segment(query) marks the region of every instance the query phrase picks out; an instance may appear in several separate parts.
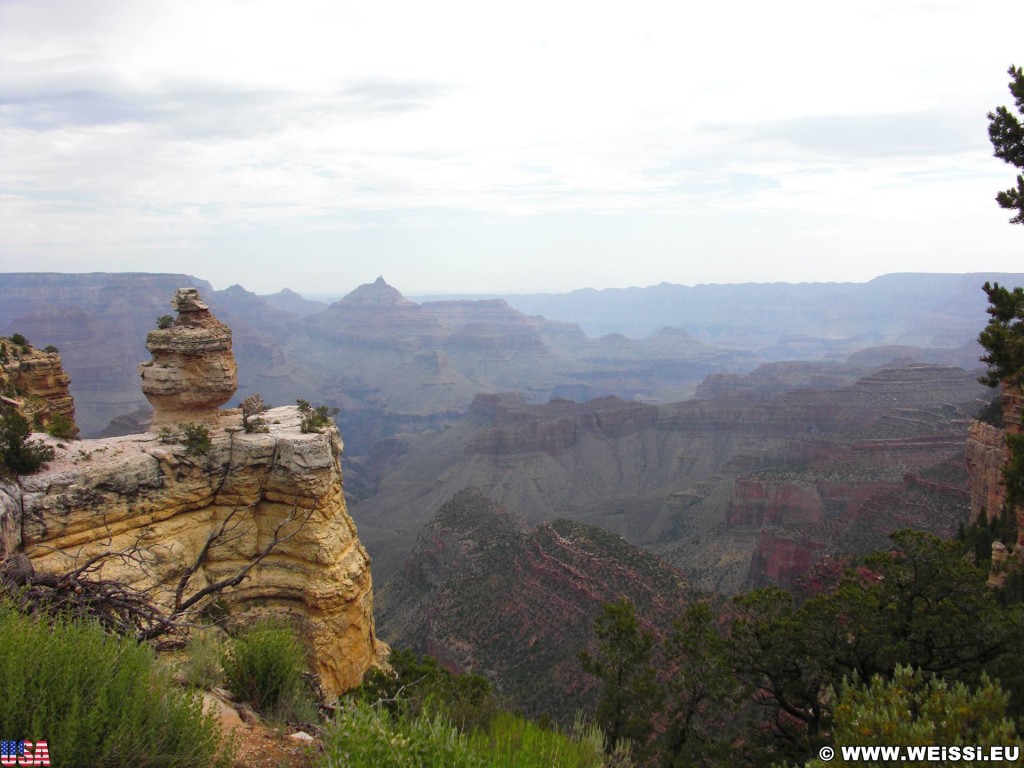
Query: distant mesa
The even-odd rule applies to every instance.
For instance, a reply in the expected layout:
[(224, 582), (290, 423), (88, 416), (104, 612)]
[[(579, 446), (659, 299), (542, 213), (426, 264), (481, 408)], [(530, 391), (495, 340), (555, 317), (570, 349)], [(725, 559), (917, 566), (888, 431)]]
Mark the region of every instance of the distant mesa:
[(153, 421), (154, 426), (200, 421), (214, 422), (218, 420), (218, 408), (232, 398), (237, 388), (237, 368), (232, 349), (232, 330), (212, 314), (196, 288), (178, 288), (171, 303), (178, 315), (170, 327), (152, 330), (147, 336), (146, 345), (154, 359), (139, 366), (138, 371), (142, 379), (142, 391), (155, 410)]

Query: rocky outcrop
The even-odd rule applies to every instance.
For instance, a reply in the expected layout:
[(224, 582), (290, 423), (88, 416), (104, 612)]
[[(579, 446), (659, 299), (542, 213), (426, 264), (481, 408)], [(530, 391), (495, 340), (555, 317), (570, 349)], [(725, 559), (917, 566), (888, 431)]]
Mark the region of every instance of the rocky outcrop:
[(726, 524), (730, 526), (741, 526), (760, 527), (766, 525), (820, 524), (824, 523), (824, 506), (818, 490), (810, 485), (795, 483), (772, 483), (756, 478), (737, 478), (733, 495), (726, 510)]
[(578, 654), (594, 642), (593, 623), (604, 604), (626, 597), (637, 606), (637, 614), (655, 631), (665, 631), (686, 605), (689, 593), (680, 572), (615, 535), (587, 525), (559, 519), (528, 531), (522, 520), (475, 489), (463, 489), (444, 505), (421, 533), (416, 548), (381, 598), (381, 633), (388, 640), (420, 652), (428, 652), (451, 669), (482, 674), (489, 678), (497, 691), (517, 707), (534, 714), (545, 713), (568, 723), (578, 709), (593, 711), (598, 681), (580, 673)]
[[(971, 496), (970, 505), (971, 520), (976, 520), (983, 514), (990, 518), (1007, 514), (1006, 495), (1003, 479), (1003, 472), (1010, 457), (1006, 439), (1008, 434), (1012, 435), (1024, 433), (1024, 388), (1004, 382), (1001, 387), (1000, 400), (1002, 425), (998, 426), (981, 420), (972, 422), (968, 435), (966, 451)], [(1017, 541), (1012, 543), (1014, 552), (1024, 552), (1024, 508), (1018, 507), (1011, 512), (1017, 517)]]
[(969, 428), (966, 447), (966, 458), (969, 479), (971, 520), (975, 520), (983, 514), (988, 517), (1002, 513), (1005, 501), (1005, 490), (1002, 480), (1002, 473), (1008, 459), (1008, 454), (1005, 440), (1006, 429), (981, 421), (973, 421)]
[(0, 338), (0, 394), (9, 405), (13, 405), (26, 419), (44, 429), (49, 427), (58, 416), (65, 420), (69, 426), (65, 433), (68, 437), (77, 435), (78, 429), (75, 423), (75, 403), (69, 392), (70, 377), (64, 370), (60, 356), (56, 351), (39, 350), (27, 344), (15, 343), (9, 338)]
[(539, 406), (527, 406), (518, 394), (506, 393), (493, 395), (478, 395), (471, 405), (469, 415), (471, 420), (488, 425), (465, 446), (466, 455), (478, 454), (494, 456), (524, 455), (534, 453), (548, 453), (554, 455), (572, 448), (584, 433), (595, 433), (611, 439), (652, 427), (658, 420), (659, 412), (656, 407), (638, 403), (628, 403), (616, 397), (601, 398), (581, 404), (559, 398)]
[(237, 388), (237, 368), (232, 351), (231, 329), (215, 318), (195, 288), (180, 288), (175, 294), (171, 306), (179, 313), (171, 326), (150, 331), (145, 344), (154, 359), (139, 366), (143, 392), (154, 408), (153, 426), (157, 426), (188, 422), (217, 421), (217, 408), (230, 400)]
[(805, 536), (774, 530), (762, 530), (759, 535), (751, 561), (750, 574), (748, 582), (752, 587), (771, 585), (791, 586), (800, 578), (806, 576), (826, 548), (824, 543)]
[[(5, 552), (22, 551), (29, 555), (37, 571), (61, 571), (91, 555), (106, 552), (134, 553), (132, 558), (105, 560), (102, 575), (155, 591), (158, 599), (169, 600), (184, 569), (202, 559), (187, 593), (237, 572), (278, 535), (280, 541), (239, 586), (222, 594), (231, 616), (245, 622), (265, 614), (294, 622), (307, 642), (314, 668), (327, 694), (337, 694), (358, 684), (381, 650), (375, 638), (370, 564), (345, 505), (339, 461), (342, 445), (335, 427), (309, 434), (300, 431), (300, 415), (294, 406), (267, 411), (268, 433), (243, 434), (237, 411), (223, 416), (224, 430), (214, 430), (211, 450), (194, 456), (181, 444), (164, 442), (153, 434), (77, 442), (59, 449), (49, 470), (0, 487), (0, 510)], [(214, 542), (204, 559), (199, 557), (210, 533), (230, 515), (234, 515), (229, 533)]]

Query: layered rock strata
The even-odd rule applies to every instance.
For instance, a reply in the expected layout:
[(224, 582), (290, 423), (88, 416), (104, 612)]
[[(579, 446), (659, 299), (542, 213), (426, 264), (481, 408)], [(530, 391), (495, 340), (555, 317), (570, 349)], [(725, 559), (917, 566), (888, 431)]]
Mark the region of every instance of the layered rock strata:
[(295, 623), (308, 645), (313, 666), (328, 696), (356, 686), (382, 650), (375, 639), (370, 564), (345, 505), (339, 461), (342, 443), (335, 427), (309, 434), (300, 431), (300, 415), (294, 406), (267, 411), (268, 433), (243, 434), (237, 412), (224, 412), (225, 431), (215, 430), (207, 455), (193, 455), (181, 444), (163, 442), (154, 434), (85, 441), (62, 448), (48, 471), (0, 486), (1, 556), (16, 550), (28, 553), (37, 571), (63, 571), (97, 553), (133, 553), (135, 557), (106, 559), (101, 575), (153, 591), (159, 601), (169, 601), (183, 572), (198, 560), (210, 533), (233, 514), (227, 533), (215, 541), (188, 586), (187, 594), (238, 572), (268, 546), (277, 531), (280, 541), (237, 587), (221, 595), (230, 616), (247, 621), (266, 614)]
[(30, 421), (46, 429), (58, 415), (70, 423), (70, 434), (77, 434), (79, 429), (75, 425), (75, 402), (69, 393), (70, 377), (63, 368), (60, 356), (57, 352), (38, 350), (26, 344), (15, 344), (10, 338), (0, 338), (0, 396)]
[[(1019, 386), (1011, 386), (1004, 382), (1000, 396), (1003, 426), (998, 426), (982, 421), (973, 421), (970, 427), (966, 447), (966, 455), (971, 496), (970, 505), (970, 517), (973, 522), (983, 514), (990, 518), (1008, 513), (1006, 507), (1003, 471), (1010, 457), (1006, 441), (1007, 434), (1021, 434), (1024, 430), (1024, 390)], [(1014, 548), (1024, 546), (1024, 509), (1018, 508), (1013, 511), (1017, 518), (1018, 533)]]
[(216, 422), (218, 407), (229, 401), (237, 388), (237, 368), (232, 350), (232, 330), (213, 316), (195, 288), (180, 288), (171, 302), (178, 315), (170, 327), (155, 329), (148, 334), (146, 344), (154, 359), (140, 365), (138, 370), (142, 380), (142, 391), (155, 410), (153, 425), (157, 426), (188, 422)]
[(581, 650), (595, 650), (593, 627), (603, 605), (626, 597), (636, 606), (645, 628), (665, 635), (690, 599), (683, 574), (622, 539), (598, 528), (559, 519), (528, 531), (517, 516), (472, 488), (460, 491), (441, 508), (421, 533), (400, 574), (382, 591), (381, 632), (400, 646), (431, 655), (450, 669), (484, 674), (514, 706), (534, 715), (544, 713), (568, 723), (579, 710), (591, 711), (597, 699), (597, 680), (581, 674), (578, 659)]

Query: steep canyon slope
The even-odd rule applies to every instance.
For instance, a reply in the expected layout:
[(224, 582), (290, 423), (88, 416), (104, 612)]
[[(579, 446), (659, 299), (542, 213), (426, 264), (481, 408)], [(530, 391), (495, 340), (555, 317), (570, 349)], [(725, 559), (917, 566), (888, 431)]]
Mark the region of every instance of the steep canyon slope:
[(733, 591), (749, 583), (792, 581), (815, 557), (828, 552), (865, 550), (883, 541), (885, 533), (903, 523), (950, 534), (966, 515), (968, 493), (962, 456), (968, 424), (988, 394), (972, 372), (949, 366), (887, 366), (844, 387), (755, 395), (725, 390), (708, 399), (656, 406), (607, 398), (580, 404), (562, 399), (531, 406), (515, 395), (478, 395), (467, 419), (439, 432), (402, 438), (403, 446), (382, 474), (379, 493), (356, 504), (352, 510), (383, 579), (396, 570), (431, 514), (463, 487), (472, 486), (526, 518), (530, 525), (562, 517), (600, 526), (656, 552), (683, 569), (696, 587)]
[(577, 710), (592, 711), (598, 691), (597, 681), (582, 674), (578, 654), (594, 644), (593, 623), (604, 604), (628, 597), (652, 628), (665, 632), (684, 607), (690, 594), (680, 572), (621, 538), (594, 527), (563, 520), (544, 523), (531, 530), (520, 519), (476, 490), (467, 488), (441, 507), (420, 533), (416, 547), (389, 585), (379, 593), (380, 634), (393, 644), (432, 655), (448, 668), (487, 675), (501, 695), (531, 714), (544, 713), (569, 723)]

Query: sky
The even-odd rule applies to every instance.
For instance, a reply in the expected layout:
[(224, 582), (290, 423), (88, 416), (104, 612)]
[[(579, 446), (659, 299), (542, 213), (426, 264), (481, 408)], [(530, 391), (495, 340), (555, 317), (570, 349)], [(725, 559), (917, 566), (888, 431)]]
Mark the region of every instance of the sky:
[(986, 113), (1011, 102), (1006, 69), (1024, 62), (1024, 3), (1019, 0), (692, 2), (518, 1), (514, 3), (293, 0), (0, 0), (0, 271), (180, 271), (208, 280), (218, 289), (237, 283), (262, 294), (288, 287), (303, 293), (344, 293), (381, 275), (406, 294), (519, 293), (675, 283), (862, 281), (890, 272), (1024, 271), (1024, 227), (1010, 225), (993, 196), (1014, 184), (1016, 170), (991, 156)]

